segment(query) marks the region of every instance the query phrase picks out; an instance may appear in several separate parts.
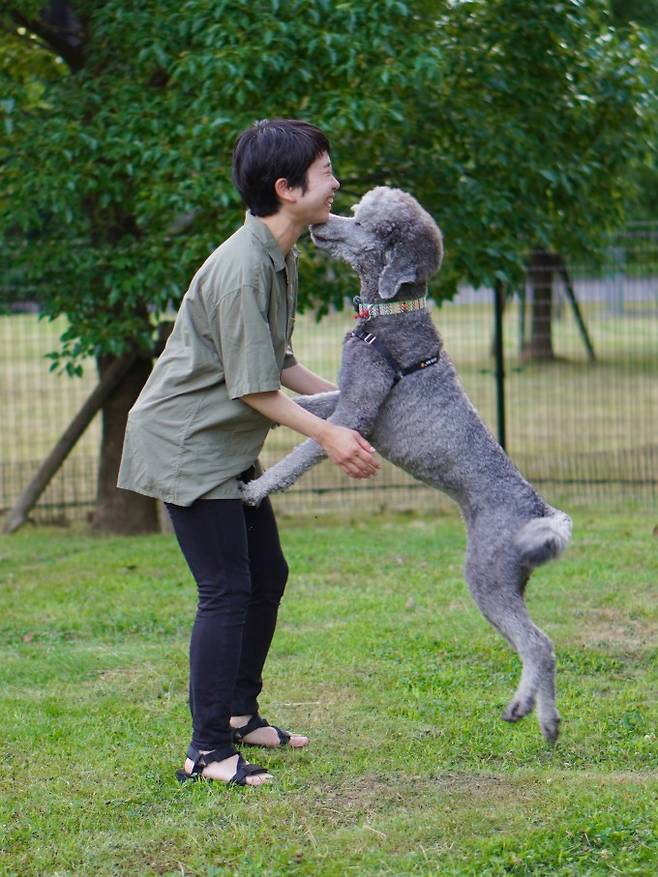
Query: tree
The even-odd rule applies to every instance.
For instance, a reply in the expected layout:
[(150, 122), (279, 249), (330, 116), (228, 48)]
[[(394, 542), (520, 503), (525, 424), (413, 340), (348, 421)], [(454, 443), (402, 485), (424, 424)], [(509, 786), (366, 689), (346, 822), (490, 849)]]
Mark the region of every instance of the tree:
[[(658, 213), (658, 139), (654, 128), (652, 153), (643, 160), (632, 163), (629, 170), (629, 194), (627, 210), (631, 218), (637, 220), (656, 220)], [(613, 22), (618, 29), (633, 28), (641, 28), (654, 58), (658, 58), (658, 0), (611, 0), (610, 4)], [(658, 72), (654, 69), (653, 92), (658, 94)]]
[[(455, 40), (472, 60), (453, 95), (454, 101), (446, 116), (457, 121), (454, 139), (462, 145), (452, 154), (472, 156), (466, 199), (472, 209), (453, 207), (468, 224), (463, 241), (477, 260), (482, 285), (494, 286), (496, 275), (508, 289), (525, 285), (519, 268), (521, 252), (526, 256), (533, 290), (532, 339), (524, 355), (542, 359), (553, 358), (551, 335), (551, 256), (543, 258), (541, 253), (574, 256), (598, 250), (607, 232), (621, 227), (629, 184), (628, 169), (634, 160), (648, 150), (651, 112), (650, 57), (640, 34), (632, 27), (620, 35), (611, 28), (605, 7), (599, 4), (506, 2), (481, 5), (462, 4), (463, 17), (455, 26)], [(474, 238), (486, 229), (492, 236), (478, 248)]]
[[(144, 508), (131, 515), (136, 498), (113, 487), (125, 416), (149, 369), (158, 314), (180, 299), (193, 272), (216, 244), (239, 224), (242, 209), (230, 180), (230, 154), (235, 135), (256, 118), (285, 115), (309, 118), (330, 132), (347, 203), (372, 185), (386, 183), (409, 189), (432, 211), (446, 232), (448, 259), (433, 294), (438, 298), (452, 295), (461, 279), (478, 285), (516, 284), (523, 275), (524, 255), (532, 244), (566, 253), (597, 247), (603, 230), (619, 224), (623, 201), (623, 170), (629, 158), (644, 150), (649, 124), (645, 50), (633, 28), (620, 37), (611, 29), (604, 2), (501, 0), (382, 2), (311, 0), (194, 0), (135, 3), (118, 0), (51, 3), (44, 17), (38, 2), (9, 0), (0, 19), (10, 40), (35, 42), (67, 63), (67, 76), (45, 76), (42, 104), (12, 113), (13, 131), (1, 148), (4, 193), (0, 198), (0, 229), (38, 237), (39, 245), (24, 251), (26, 270), (47, 292), (44, 303), (47, 315), (66, 314), (70, 324), (54, 361), (74, 372), (83, 354), (95, 354), (101, 374), (116, 358), (138, 349), (143, 359), (106, 409), (97, 522), (116, 529), (134, 528), (144, 521)], [(332, 266), (333, 280), (327, 283), (327, 264), (305, 249), (302, 255), (304, 302), (325, 309), (354, 286), (348, 274)]]

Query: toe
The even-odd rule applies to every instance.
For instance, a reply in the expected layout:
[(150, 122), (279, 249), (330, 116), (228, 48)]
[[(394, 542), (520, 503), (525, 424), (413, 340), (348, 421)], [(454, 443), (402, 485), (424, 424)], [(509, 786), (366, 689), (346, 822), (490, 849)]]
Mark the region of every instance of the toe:
[(560, 724), (560, 716), (556, 716), (549, 719), (543, 719), (541, 723), (541, 729), (545, 738), (550, 745), (555, 745), (559, 736)]
[(273, 776), (269, 774), (258, 774), (251, 776), (246, 777), (246, 784), (252, 786), (258, 786), (268, 784), (273, 780)]
[(505, 721), (510, 722), (517, 722), (531, 712), (534, 706), (534, 698), (528, 697), (524, 698), (514, 699), (507, 707), (502, 716)]
[(522, 717), (518, 710), (518, 704), (510, 704), (504, 712), (502, 716), (503, 720), (508, 722), (513, 723), (517, 721)]

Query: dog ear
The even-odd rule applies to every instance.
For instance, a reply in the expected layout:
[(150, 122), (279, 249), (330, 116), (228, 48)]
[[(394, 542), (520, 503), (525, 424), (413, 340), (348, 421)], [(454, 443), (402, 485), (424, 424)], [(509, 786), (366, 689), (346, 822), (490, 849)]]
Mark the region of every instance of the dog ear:
[(387, 255), (387, 260), (379, 278), (378, 291), (381, 298), (387, 300), (394, 297), (403, 283), (408, 283), (416, 281), (416, 269), (412, 257), (407, 248), (399, 245), (393, 247)]

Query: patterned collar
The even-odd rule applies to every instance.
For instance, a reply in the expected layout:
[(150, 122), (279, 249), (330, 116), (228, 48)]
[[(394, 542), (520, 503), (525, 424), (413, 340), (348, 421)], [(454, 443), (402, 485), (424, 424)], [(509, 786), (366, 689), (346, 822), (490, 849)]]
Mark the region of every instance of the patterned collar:
[(360, 296), (355, 296), (353, 300), (355, 313), (355, 319), (367, 319), (378, 316), (412, 312), (426, 308), (426, 297), (403, 301), (391, 302), (363, 303)]

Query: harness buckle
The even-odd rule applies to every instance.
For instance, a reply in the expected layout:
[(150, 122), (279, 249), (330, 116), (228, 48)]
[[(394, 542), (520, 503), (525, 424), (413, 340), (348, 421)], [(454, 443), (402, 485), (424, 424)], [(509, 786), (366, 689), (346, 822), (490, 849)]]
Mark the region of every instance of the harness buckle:
[(375, 335), (371, 333), (367, 333), (363, 338), (362, 340), (366, 343), (368, 344), (372, 344), (376, 339)]

